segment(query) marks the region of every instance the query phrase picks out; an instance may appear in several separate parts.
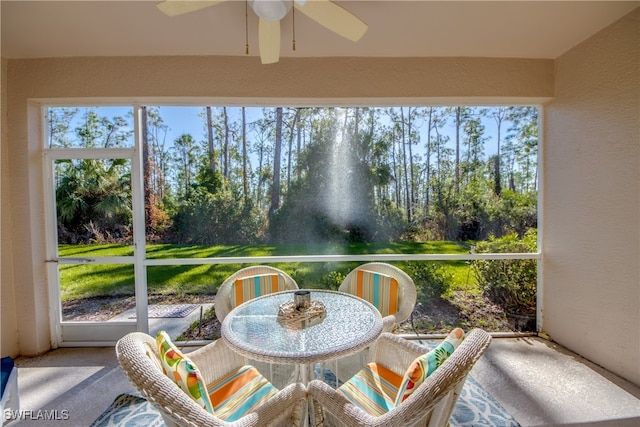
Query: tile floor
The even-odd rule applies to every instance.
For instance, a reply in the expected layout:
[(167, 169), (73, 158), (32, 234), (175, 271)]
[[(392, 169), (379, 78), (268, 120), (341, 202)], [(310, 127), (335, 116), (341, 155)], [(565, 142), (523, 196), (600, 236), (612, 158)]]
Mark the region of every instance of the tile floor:
[[(608, 372), (555, 344), (536, 337), (495, 338), (487, 351), (475, 366), (471, 374), (524, 426), (640, 426), (640, 388)], [(40, 409), (57, 410), (60, 420), (34, 420), (26, 419), (11, 421), (10, 426), (87, 426), (105, 410), (118, 394), (135, 391), (118, 366), (113, 347), (103, 348), (61, 348), (38, 357), (18, 359), (21, 408), (36, 413)]]

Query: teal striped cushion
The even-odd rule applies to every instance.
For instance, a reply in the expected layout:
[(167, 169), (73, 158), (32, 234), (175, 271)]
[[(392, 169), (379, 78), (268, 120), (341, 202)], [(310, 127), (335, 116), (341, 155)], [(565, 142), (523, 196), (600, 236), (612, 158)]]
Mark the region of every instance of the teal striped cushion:
[(278, 389), (274, 386), (253, 367), (248, 364), (231, 372), (224, 377), (208, 385), (207, 388), (209, 395), (215, 414), (222, 419), (228, 422), (233, 422), (252, 412), (258, 406), (278, 393)]
[(357, 296), (368, 301), (378, 309), (383, 317), (394, 314), (398, 311), (399, 303), (399, 284), (396, 278), (380, 273), (361, 269), (352, 274), (348, 285), (347, 292)]
[(272, 274), (264, 274), (239, 278), (235, 280), (231, 288), (230, 299), (231, 306), (235, 307), (247, 301), (263, 295), (286, 290), (285, 279), (282, 274), (274, 273)]
[(363, 410), (373, 416), (380, 416), (394, 408), (394, 403), (402, 377), (382, 365), (373, 362), (368, 364), (352, 378), (336, 390), (345, 397), (349, 400), (349, 401)]

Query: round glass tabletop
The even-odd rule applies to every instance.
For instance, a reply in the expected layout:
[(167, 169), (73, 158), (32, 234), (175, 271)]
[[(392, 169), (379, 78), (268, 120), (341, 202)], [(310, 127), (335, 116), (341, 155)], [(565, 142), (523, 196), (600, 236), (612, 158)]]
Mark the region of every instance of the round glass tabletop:
[(352, 354), (369, 345), (378, 338), (382, 331), (382, 318), (378, 310), (369, 302), (346, 293), (323, 290), (311, 290), (311, 300), (321, 301), (326, 309), (326, 316), (319, 322), (313, 322), (307, 327), (293, 327), (282, 324), (278, 319), (278, 310), (281, 304), (293, 300), (295, 291), (286, 291), (267, 295), (250, 300), (232, 310), (224, 319), (221, 333), (233, 349), (246, 357), (269, 362), (286, 363), (311, 363), (338, 358)]

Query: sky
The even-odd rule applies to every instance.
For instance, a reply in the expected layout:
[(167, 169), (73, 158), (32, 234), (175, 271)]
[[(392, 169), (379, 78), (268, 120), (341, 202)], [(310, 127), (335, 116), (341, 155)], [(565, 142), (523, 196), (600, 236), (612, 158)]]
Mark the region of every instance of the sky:
[[(197, 141), (202, 141), (206, 140), (206, 135), (204, 127), (204, 119), (200, 116), (203, 112), (203, 106), (155, 106), (158, 110), (165, 124), (168, 126), (166, 138), (166, 145), (170, 145), (183, 134), (190, 134)], [(483, 123), (485, 127), (485, 136), (489, 138), (485, 146), (485, 158), (495, 154), (496, 150), (496, 122), (491, 118), (484, 118)], [(110, 118), (119, 115), (125, 117), (128, 111), (132, 111), (131, 107), (103, 106), (96, 109), (100, 116), (106, 116)], [(249, 107), (247, 110), (247, 118), (248, 122), (252, 122), (261, 116), (261, 107)], [(450, 145), (455, 139), (455, 132), (451, 123), (448, 123), (446, 128), (442, 134), (450, 136)], [(239, 107), (230, 107), (230, 114), (239, 114)], [(426, 139), (426, 131), (423, 126), (423, 134), (420, 145), (424, 148), (424, 142)], [(83, 110), (77, 116), (78, 123), (84, 114)], [(506, 133), (506, 126), (503, 125), (503, 137)], [(130, 142), (133, 144), (133, 137)], [(72, 129), (76, 126), (72, 125)]]

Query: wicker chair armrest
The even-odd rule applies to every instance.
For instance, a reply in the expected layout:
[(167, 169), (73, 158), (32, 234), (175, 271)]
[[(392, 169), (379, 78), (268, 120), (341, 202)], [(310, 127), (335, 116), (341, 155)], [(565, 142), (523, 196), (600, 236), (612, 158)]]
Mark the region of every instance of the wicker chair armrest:
[[(402, 426), (414, 425), (417, 419), (425, 418), (429, 414), (421, 414), (406, 410), (402, 410), (402, 406), (393, 409), (387, 413), (378, 417), (372, 416), (351, 403), (345, 398), (328, 385), (318, 380), (314, 380), (309, 383), (308, 389), (308, 397), (314, 400), (314, 404), (320, 404), (326, 414), (330, 414), (333, 420), (339, 420), (341, 424), (347, 427), (371, 427)], [(417, 425), (425, 425), (419, 421)]]
[(376, 350), (373, 361), (383, 365), (397, 374), (402, 376), (415, 358), (425, 353), (425, 348), (401, 337), (390, 333), (383, 333), (377, 341)]
[(368, 414), (349, 402), (347, 399), (327, 384), (319, 380), (312, 380), (307, 387), (308, 397), (314, 400), (313, 405), (320, 404), (324, 412), (334, 415), (336, 419), (339, 419), (344, 426), (364, 426), (373, 427), (385, 425), (379, 422), (381, 417), (377, 418)]
[(306, 414), (306, 401), (307, 391), (302, 383), (294, 383), (287, 386), (281, 390), (274, 396), (255, 409), (250, 415), (246, 417), (246, 421), (250, 421), (252, 426), (278, 426), (300, 426), (303, 422), (303, 418)]
[(221, 338), (198, 349), (186, 355), (193, 361), (200, 371), (206, 383), (208, 384), (222, 377), (231, 371), (247, 364), (247, 359), (230, 349), (225, 340)]
[(388, 316), (383, 317), (383, 326), (382, 331), (392, 333), (394, 330), (396, 326), (397, 322), (396, 317), (392, 315), (388, 315)]

